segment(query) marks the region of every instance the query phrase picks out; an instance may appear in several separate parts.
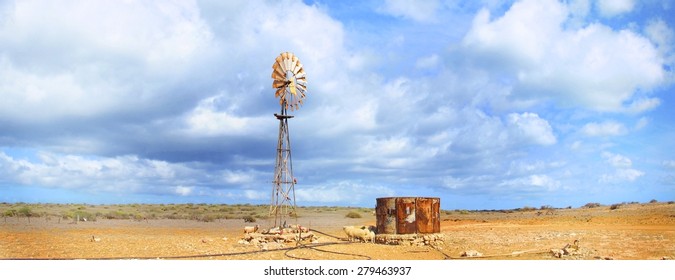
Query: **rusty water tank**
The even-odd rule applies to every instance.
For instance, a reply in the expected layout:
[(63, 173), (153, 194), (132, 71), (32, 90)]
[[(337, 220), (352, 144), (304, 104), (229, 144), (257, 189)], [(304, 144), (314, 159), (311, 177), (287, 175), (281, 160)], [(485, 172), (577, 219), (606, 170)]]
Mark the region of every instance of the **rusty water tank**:
[(377, 234), (393, 234), (440, 233), (440, 198), (420, 197), (386, 197), (384, 198), (377, 198), (376, 213)]

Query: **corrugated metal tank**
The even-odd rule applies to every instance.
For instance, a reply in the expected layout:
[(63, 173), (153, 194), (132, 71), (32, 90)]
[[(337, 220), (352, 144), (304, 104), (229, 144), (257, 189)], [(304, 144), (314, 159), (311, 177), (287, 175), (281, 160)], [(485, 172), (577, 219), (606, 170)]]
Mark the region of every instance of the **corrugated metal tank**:
[(388, 197), (384, 198), (377, 198), (376, 210), (377, 228), (378, 234), (404, 234), (427, 233), (440, 233), (440, 198), (416, 197)]

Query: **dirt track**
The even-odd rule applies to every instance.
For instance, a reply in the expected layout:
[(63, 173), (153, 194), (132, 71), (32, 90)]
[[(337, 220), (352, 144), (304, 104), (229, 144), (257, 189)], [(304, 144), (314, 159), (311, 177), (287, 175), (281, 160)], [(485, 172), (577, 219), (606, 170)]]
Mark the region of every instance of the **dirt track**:
[[(445, 237), (445, 242), (437, 247), (350, 243), (320, 233), (345, 238), (340, 228), (345, 225), (376, 224), (373, 216), (350, 220), (339, 213), (300, 213), (299, 223), (314, 229), (319, 238), (318, 243), (308, 243), (297, 248), (295, 243), (287, 243), (279, 250), (263, 250), (253, 245), (239, 244), (245, 224), (242, 220), (218, 220), (214, 222), (203, 222), (187, 220), (150, 220), (144, 221), (100, 219), (96, 221), (72, 223), (42, 218), (32, 218), (29, 224), (27, 218), (8, 217), (0, 220), (0, 259), (87, 259), (110, 258), (133, 259), (143, 258), (230, 259), (282, 260), (291, 259), (311, 259), (326, 260), (349, 259), (402, 260), (412, 259), (431, 260), (460, 258), (462, 251), (473, 250), (483, 253), (482, 259), (527, 259), (531, 260), (558, 259), (551, 253), (551, 249), (560, 249), (578, 239), (580, 248), (569, 255), (563, 255), (561, 259), (623, 259), (642, 260), (675, 259), (675, 204), (654, 203), (624, 205), (615, 211), (605, 207), (586, 209), (561, 209), (548, 213), (536, 211), (504, 213), (500, 212), (468, 212), (442, 216), (441, 230)], [(99, 241), (92, 241), (92, 237), (99, 238)]]

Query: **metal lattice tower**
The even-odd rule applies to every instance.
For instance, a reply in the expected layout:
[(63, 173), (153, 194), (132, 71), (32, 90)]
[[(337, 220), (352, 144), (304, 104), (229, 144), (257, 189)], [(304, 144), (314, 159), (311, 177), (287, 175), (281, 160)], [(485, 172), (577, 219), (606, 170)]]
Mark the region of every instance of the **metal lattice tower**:
[(284, 107), (281, 114), (274, 114), (279, 121), (279, 136), (278, 140), (272, 194), (269, 216), (274, 218), (274, 222), (273, 227), (286, 225), (286, 219), (289, 217), (295, 217), (295, 193), (294, 188), (296, 181), (293, 176), (291, 150), (290, 136), (288, 128), (288, 120), (294, 116), (287, 115)]
[(279, 121), (279, 134), (271, 200), (270, 207), (269, 216), (274, 218), (274, 222), (273, 227), (283, 227), (287, 224), (285, 220), (289, 217), (296, 218), (296, 225), (297, 221), (294, 186), (297, 182), (293, 174), (292, 165), (290, 137), (287, 120), (294, 117), (287, 114), (288, 109), (295, 110), (299, 109), (303, 102), (306, 95), (306, 75), (302, 65), (297, 57), (293, 54), (289, 52), (284, 52), (277, 57), (273, 66), (272, 77), (273, 81), (272, 86), (276, 89), (275, 93), (275, 97), (279, 98), (279, 103), (281, 106), (281, 110), (280, 114), (274, 114)]

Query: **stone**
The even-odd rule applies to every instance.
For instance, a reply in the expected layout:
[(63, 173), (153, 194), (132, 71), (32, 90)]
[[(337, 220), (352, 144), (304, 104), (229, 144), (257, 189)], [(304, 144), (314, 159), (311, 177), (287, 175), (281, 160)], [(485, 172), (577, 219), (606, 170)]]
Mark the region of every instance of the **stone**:
[(483, 256), (483, 254), (475, 250), (467, 250), (469, 251), (465, 251), (459, 256), (464, 257), (479, 257)]

